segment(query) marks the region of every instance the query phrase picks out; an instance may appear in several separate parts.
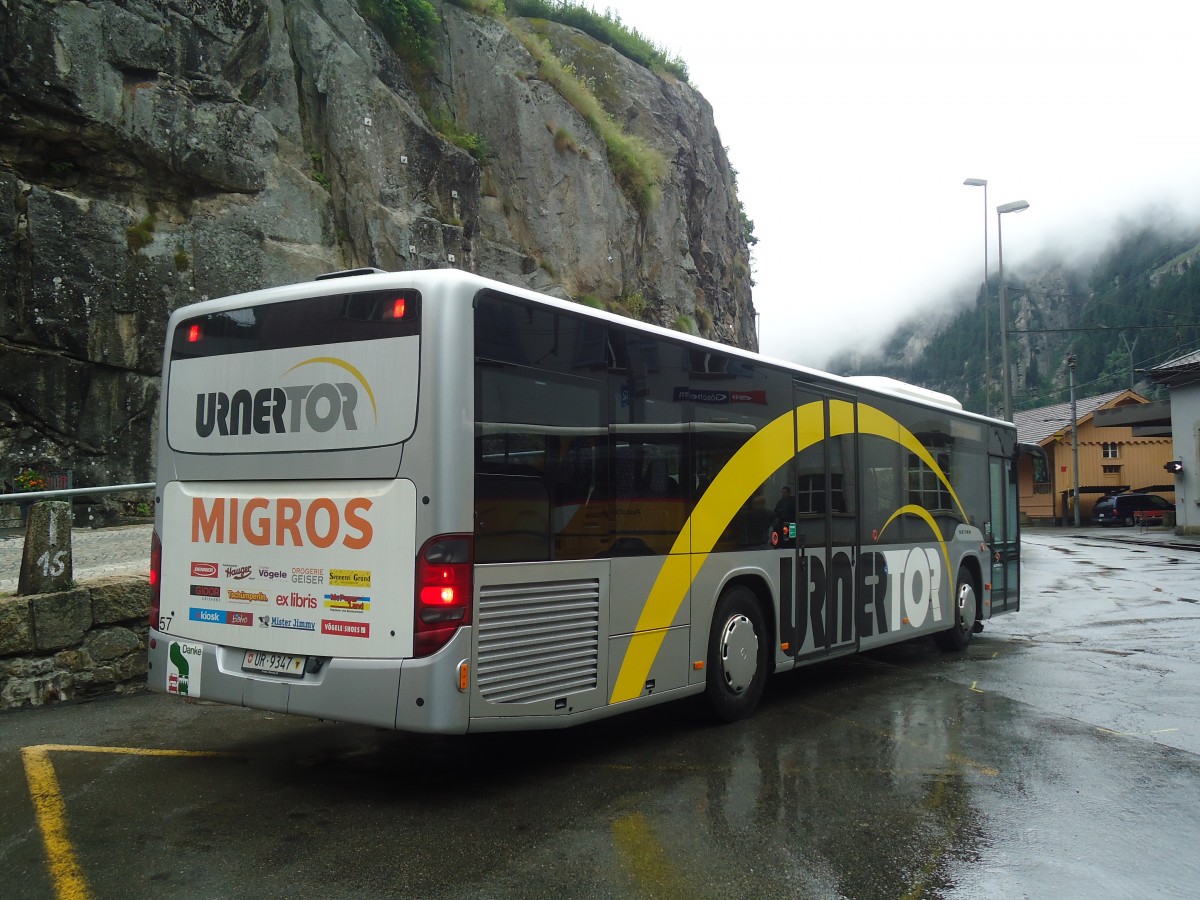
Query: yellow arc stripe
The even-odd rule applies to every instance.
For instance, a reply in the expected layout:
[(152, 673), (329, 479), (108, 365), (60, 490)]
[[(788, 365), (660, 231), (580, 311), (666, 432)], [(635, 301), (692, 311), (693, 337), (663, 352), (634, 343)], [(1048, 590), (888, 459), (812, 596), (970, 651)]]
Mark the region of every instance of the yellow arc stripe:
[[(682, 528), (661, 568), (644, 606), (610, 695), (610, 704), (638, 698), (671, 623), (681, 607), (696, 573), (737, 511), (768, 474), (776, 471), (795, 455), (824, 439), (855, 433), (855, 404), (833, 399), (829, 403), (830, 433), (825, 433), (823, 401), (815, 401), (796, 408), (767, 424), (736, 452), (712, 481)], [(858, 404), (858, 432), (891, 440), (913, 453), (934, 472), (966, 519), (966, 512), (940, 466), (919, 440), (898, 421), (872, 406)], [(921, 517), (933, 530), (949, 563), (945, 540), (927, 512)]]
[(366, 392), (371, 403), (375, 421), (378, 422), (378, 414), (376, 402), (371, 386), (363, 374), (356, 367), (341, 359), (330, 357), (316, 357), (298, 363), (286, 370), (283, 374), (287, 374), (302, 366), (317, 363), (325, 363), (339, 367), (351, 374), (362, 386)]
[(881, 536), (893, 521), (905, 514), (915, 515), (927, 524), (935, 536), (941, 549), (947, 573), (950, 569), (949, 553), (946, 542), (936, 521), (930, 513), (922, 507), (912, 504), (908, 504), (895, 511), (879, 530)]

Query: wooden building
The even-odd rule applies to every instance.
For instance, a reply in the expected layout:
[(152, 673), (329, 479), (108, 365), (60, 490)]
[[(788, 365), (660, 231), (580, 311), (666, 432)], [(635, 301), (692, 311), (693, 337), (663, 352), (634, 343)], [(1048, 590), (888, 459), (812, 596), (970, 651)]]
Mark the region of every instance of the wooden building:
[[(1132, 426), (1102, 427), (1095, 422), (1096, 411), (1149, 402), (1131, 389), (1076, 400), (1079, 448), (1080, 523), (1088, 524), (1094, 501), (1107, 494), (1148, 489), (1173, 501), (1173, 484), (1168, 486), (1163, 467), (1173, 456), (1171, 436), (1135, 437)], [(1073, 434), (1070, 403), (1064, 403), (1016, 412), (1014, 418), (1021, 444), (1040, 447), (1041, 452), (1023, 452), (1019, 467), (1020, 511), (1024, 522), (1041, 525), (1074, 523), (1073, 497), (1074, 475)]]

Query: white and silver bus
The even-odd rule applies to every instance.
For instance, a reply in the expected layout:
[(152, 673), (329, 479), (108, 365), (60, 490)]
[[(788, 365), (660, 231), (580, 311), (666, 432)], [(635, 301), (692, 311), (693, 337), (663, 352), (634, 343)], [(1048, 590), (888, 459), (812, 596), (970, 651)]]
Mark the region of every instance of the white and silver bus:
[(158, 446), (149, 683), (153, 690), (257, 708), (412, 731), (449, 733), (563, 726), (703, 693), (718, 719), (732, 721), (753, 712), (769, 674), (925, 634), (950, 651), (963, 648), (989, 617), (1018, 608), (1017, 439), (1011, 424), (966, 412), (948, 397), (886, 380), (839, 378), (453, 270), (390, 273), (361, 271), (196, 304), (174, 312), (168, 325)]

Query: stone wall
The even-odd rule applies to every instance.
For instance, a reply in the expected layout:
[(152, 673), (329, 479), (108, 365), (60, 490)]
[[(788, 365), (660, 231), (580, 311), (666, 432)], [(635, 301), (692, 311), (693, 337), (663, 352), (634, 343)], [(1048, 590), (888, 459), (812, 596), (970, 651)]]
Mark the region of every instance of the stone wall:
[(36, 706), (90, 698), (102, 694), (135, 692), (145, 688), (147, 667), (146, 650), (150, 588), (146, 577), (109, 577), (59, 593), (24, 596), (0, 597), (0, 710)]

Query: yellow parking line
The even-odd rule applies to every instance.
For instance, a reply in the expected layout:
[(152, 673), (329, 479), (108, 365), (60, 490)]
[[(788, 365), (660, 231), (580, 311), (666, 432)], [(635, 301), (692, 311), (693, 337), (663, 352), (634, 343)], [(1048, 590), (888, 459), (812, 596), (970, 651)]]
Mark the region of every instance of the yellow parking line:
[(234, 754), (215, 751), (200, 751), (144, 748), (46, 744), (32, 747), (24, 748), (22, 752), (27, 750), (38, 751), (63, 751), (127, 755), (174, 757), (205, 757), (232, 758)]
[(83, 900), (92, 896), (89, 886), (76, 860), (73, 848), (67, 834), (65, 806), (57, 778), (45, 747), (25, 747), (21, 751), (31, 796), (48, 861), (56, 896), (62, 900)]
[(636, 812), (621, 817), (612, 822), (611, 827), (618, 856), (646, 895), (671, 900), (690, 895), (683, 889), (684, 875), (673, 863), (643, 814)]
[(49, 756), (50, 752), (64, 751), (146, 756), (203, 757), (229, 757), (234, 755), (211, 751), (162, 750), (139, 748), (46, 744), (21, 748), (21, 753), (38, 826), (41, 833), (56, 897), (60, 900), (89, 900), (93, 895), (78, 861), (68, 834), (66, 808), (59, 782)]

